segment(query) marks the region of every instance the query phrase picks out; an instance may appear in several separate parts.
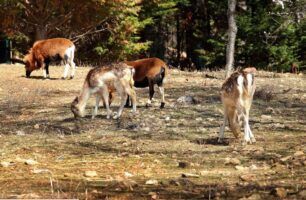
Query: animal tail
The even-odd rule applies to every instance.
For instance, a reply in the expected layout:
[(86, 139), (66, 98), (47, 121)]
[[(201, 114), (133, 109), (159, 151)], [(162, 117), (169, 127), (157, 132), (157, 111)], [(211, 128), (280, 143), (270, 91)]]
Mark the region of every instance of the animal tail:
[(167, 82), (167, 78), (166, 78), (169, 73), (169, 70), (167, 66), (165, 65), (161, 67), (160, 73), (162, 80), (162, 84), (165, 84)]

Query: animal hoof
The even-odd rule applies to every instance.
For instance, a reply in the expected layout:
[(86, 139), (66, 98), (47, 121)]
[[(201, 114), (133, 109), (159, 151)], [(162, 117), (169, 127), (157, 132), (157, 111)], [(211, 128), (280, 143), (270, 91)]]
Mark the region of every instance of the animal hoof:
[(105, 118), (110, 119), (110, 116), (108, 116)]
[(161, 110), (162, 109), (165, 107), (165, 103), (163, 101), (160, 106)]
[(147, 108), (152, 106), (150, 105), (152, 104), (147, 103), (146, 106)]
[(255, 138), (251, 138), (251, 142), (254, 143), (256, 143), (256, 139)]
[(67, 78), (63, 77), (60, 79), (64, 80)]
[(74, 76), (70, 76), (70, 80), (74, 78)]

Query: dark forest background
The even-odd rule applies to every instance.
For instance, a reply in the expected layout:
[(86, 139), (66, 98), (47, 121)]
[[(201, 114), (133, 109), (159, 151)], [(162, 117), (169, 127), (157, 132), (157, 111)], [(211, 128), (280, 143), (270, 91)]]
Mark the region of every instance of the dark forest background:
[[(74, 41), (77, 47), (76, 59), (79, 65), (84, 64), (96, 65), (106, 62), (157, 56), (176, 68), (195, 70), (224, 68), (226, 59), (227, 29), (227, 0), (95, 0), (0, 0), (0, 39), (7, 38), (13, 40), (13, 51), (15, 55), (23, 56), (36, 40), (57, 37), (65, 37)], [(283, 71), (288, 71), (292, 64), (302, 67), (306, 65), (306, 5), (305, 0), (292, 0), (284, 1), (284, 8), (271, 0), (242, 0), (237, 2), (236, 15), (238, 30), (236, 41), (235, 67), (251, 65), (261, 69)]]

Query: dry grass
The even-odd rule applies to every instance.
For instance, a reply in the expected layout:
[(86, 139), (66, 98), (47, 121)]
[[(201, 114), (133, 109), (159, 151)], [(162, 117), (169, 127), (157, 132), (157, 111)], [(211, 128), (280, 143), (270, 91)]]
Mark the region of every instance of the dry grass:
[[(216, 198), (237, 199), (257, 194), (263, 199), (277, 198), (270, 192), (275, 188), (280, 187), (287, 189), (287, 199), (301, 198), (300, 192), (305, 189), (305, 155), (295, 157), (294, 152), (305, 151), (306, 128), (305, 115), (306, 91), (305, 77), (260, 72), (257, 79), (258, 91), (262, 91), (266, 88), (273, 88), (273, 97), (269, 102), (259, 96), (254, 101), (251, 116), (251, 126), (258, 142), (254, 145), (242, 146), (239, 141), (235, 141), (232, 134), (228, 131), (226, 142), (222, 144), (215, 143), (222, 116), (222, 109), (219, 97), (219, 92), (224, 72), (201, 72), (196, 73), (172, 71), (166, 90), (166, 109), (159, 110), (159, 94), (156, 94), (156, 102), (152, 108), (144, 108), (148, 93), (147, 89), (137, 90), (138, 100), (138, 113), (134, 116), (129, 109), (125, 109), (121, 120), (106, 120), (106, 111), (101, 107), (97, 119), (91, 120), (90, 116), (76, 121), (70, 111), (70, 103), (80, 90), (85, 76), (90, 68), (78, 68), (75, 79), (71, 80), (60, 80), (63, 68), (51, 67), (51, 80), (42, 80), (42, 71), (34, 72), (31, 80), (24, 77), (24, 69), (20, 66), (0, 65), (0, 162), (4, 161), (11, 162), (9, 167), (0, 167), (0, 198), (69, 198), (92, 199), (147, 199), (156, 196), (161, 199), (203, 199)], [(191, 95), (200, 100), (201, 104), (189, 105), (179, 104), (175, 101), (182, 95)], [(226, 158), (238, 158), (245, 170), (237, 170), (234, 165), (225, 164)], [(97, 171), (97, 176), (92, 178), (84, 177), (84, 171)], [(181, 178), (182, 173), (198, 174), (199, 178)], [(24, 165), (25, 159), (33, 159), (39, 163), (35, 165)], [(159, 181), (158, 185), (146, 185), (145, 181), (155, 179)], [(186, 168), (177, 167), (180, 161), (188, 163)], [(92, 98), (87, 110), (90, 115), (94, 100)], [(242, 175), (251, 176), (249, 180), (244, 181)], [(118, 99), (114, 104), (113, 109), (118, 105)], [(292, 156), (283, 162), (285, 156)]]

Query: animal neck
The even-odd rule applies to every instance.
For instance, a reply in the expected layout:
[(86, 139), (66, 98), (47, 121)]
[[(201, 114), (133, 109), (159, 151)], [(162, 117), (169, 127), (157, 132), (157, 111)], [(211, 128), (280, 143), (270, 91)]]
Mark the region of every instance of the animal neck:
[(79, 101), (78, 106), (82, 112), (83, 112), (86, 106), (88, 100), (90, 96), (90, 89), (88, 84), (87, 81), (84, 84), (84, 85), (80, 95), (79, 96)]

